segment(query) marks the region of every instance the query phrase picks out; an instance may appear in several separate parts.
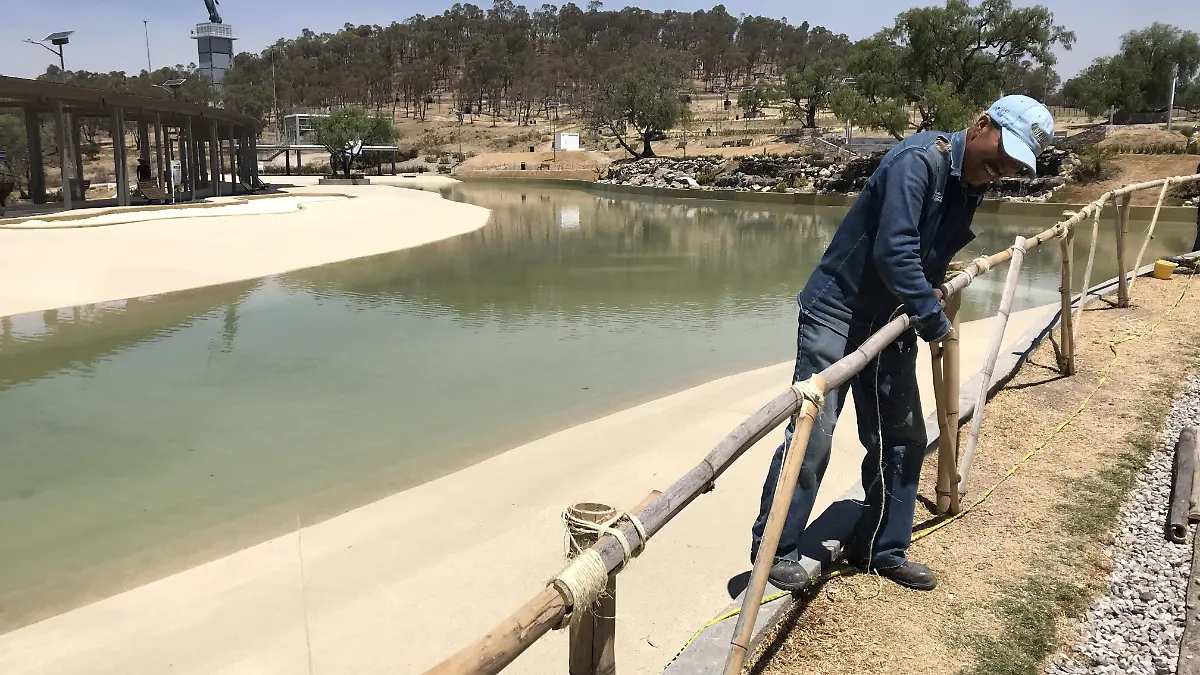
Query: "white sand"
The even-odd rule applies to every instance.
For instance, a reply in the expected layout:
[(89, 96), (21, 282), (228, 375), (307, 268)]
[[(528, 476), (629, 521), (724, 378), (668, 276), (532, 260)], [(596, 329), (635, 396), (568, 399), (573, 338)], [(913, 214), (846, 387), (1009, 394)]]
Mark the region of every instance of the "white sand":
[(100, 214), (86, 220), (121, 222), (100, 227), (0, 230), (0, 316), (162, 293), (253, 278), (412, 247), (478, 229), (488, 222), (488, 209), (450, 201), (430, 192), (372, 186), (302, 187), (304, 194), (351, 195), (353, 199), (268, 198), (210, 208)]
[(227, 216), (245, 216), (292, 213), (303, 209), (305, 204), (324, 201), (340, 200), (347, 204), (350, 200), (346, 197), (335, 195), (320, 196), (310, 195), (260, 198), (249, 200), (232, 199), (230, 203), (217, 206), (197, 207), (193, 205), (184, 205), (171, 209), (120, 211), (98, 210), (99, 215), (88, 217), (76, 217), (89, 211), (70, 211), (71, 218), (45, 219), (33, 218), (2, 226), (7, 229), (83, 228), (137, 222)]
[[(629, 509), (652, 489), (663, 489), (702, 458), (715, 442), (790, 383), (791, 362), (724, 378), (542, 438), (466, 469), (272, 541), (1, 636), (0, 674), (22, 674), (237, 673), (307, 673), (310, 653), (315, 673), (411, 673), (425, 670), (481, 634), (535, 593), (562, 566), (560, 509), (575, 501), (597, 500)], [(695, 630), (728, 603), (727, 580), (748, 570), (749, 533), (770, 454), (783, 435), (775, 431), (751, 450), (717, 482), (715, 491), (698, 498), (651, 541), (647, 551), (620, 576), (616, 657), (622, 673), (658, 673)], [(821, 510), (856, 481), (863, 450), (857, 444), (852, 404), (849, 400), (835, 436), (835, 453), (816, 506)], [(546, 636), (509, 668), (514, 673), (565, 673), (566, 632)], [(992, 319), (965, 324), (962, 343), (962, 379), (980, 369)], [(1007, 328), (1009, 342), (1047, 315), (1045, 309), (1014, 313)], [(932, 409), (928, 354), (923, 349), (918, 369), (926, 412)]]

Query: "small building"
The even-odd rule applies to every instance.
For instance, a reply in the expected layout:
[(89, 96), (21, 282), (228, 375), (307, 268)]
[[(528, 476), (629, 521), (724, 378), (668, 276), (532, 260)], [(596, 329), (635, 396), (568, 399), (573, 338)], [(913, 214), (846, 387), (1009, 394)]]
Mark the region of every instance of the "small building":
[(319, 118), (328, 117), (328, 114), (316, 113), (294, 113), (283, 117), (283, 136), (280, 140), (280, 145), (316, 145), (311, 122), (312, 118)]
[(557, 132), (554, 136), (554, 149), (558, 151), (580, 151), (580, 138), (578, 133)]

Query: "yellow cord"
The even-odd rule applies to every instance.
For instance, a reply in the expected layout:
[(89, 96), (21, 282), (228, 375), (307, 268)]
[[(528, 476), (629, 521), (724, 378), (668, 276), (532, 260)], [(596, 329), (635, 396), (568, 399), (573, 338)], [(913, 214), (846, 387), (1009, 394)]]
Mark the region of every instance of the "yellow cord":
[[(944, 527), (962, 518), (989, 498), (1000, 486), (1017, 472), (1023, 465), (1051, 442), (1053, 438), (1079, 416), (1102, 386), (1107, 382), (1111, 369), (1119, 360), (1119, 355), (1116, 349), (1118, 345), (1147, 336), (1153, 332), (1180, 304), (1189, 291), (1192, 277), (1189, 276), (1183, 293), (1165, 313), (1142, 334), (1131, 334), (1119, 339), (1109, 340), (1108, 347), (1114, 356), (1105, 368), (1095, 387), (1081, 402), (1079, 406), (1052, 430), (1049, 435), (1018, 460), (999, 480), (984, 491), (978, 500), (956, 514), (919, 533), (915, 533), (911, 540), (914, 543), (930, 535)], [(701, 633), (718, 623), (738, 615), (741, 611), (740, 607), (722, 614), (707, 623), (693, 634), (667, 665), (673, 663)], [(845, 566), (834, 570), (822, 577), (823, 582), (842, 575), (854, 568)], [(785, 591), (763, 596), (760, 606), (792, 594)]]

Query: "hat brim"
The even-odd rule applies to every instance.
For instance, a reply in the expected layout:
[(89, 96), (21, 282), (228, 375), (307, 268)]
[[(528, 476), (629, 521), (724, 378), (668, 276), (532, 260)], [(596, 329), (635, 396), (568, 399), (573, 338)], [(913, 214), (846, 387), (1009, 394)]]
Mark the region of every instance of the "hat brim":
[(1036, 176), (1036, 156), (1021, 137), (1011, 131), (1006, 127), (1002, 127), (1002, 142), (1003, 148), (1006, 154), (1029, 168), (1032, 175)]

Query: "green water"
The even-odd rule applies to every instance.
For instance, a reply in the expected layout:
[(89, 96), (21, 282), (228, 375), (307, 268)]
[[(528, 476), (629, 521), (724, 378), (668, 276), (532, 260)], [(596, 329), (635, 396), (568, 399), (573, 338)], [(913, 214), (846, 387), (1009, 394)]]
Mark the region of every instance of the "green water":
[[(242, 283), (131, 301), (5, 318), (0, 343), (0, 632), (248, 545), (430, 479), (542, 435), (696, 383), (795, 357), (795, 295), (840, 221), (841, 210), (600, 196), (580, 191), (466, 184), (447, 196), (493, 209), (492, 221), (478, 232), (420, 248)], [(1050, 246), (1029, 256), (1016, 308), (1057, 301), (1058, 255)], [(1008, 246), (1016, 234), (1043, 230), (1051, 221), (1004, 221), (981, 215), (975, 227), (981, 234), (963, 257)], [(1000, 281), (984, 277), (970, 289), (965, 305), (967, 320), (995, 312)], [(1185, 249), (1195, 232), (1184, 224), (1165, 223), (1150, 253)], [(1095, 280), (1113, 276), (1113, 245), (1102, 239)], [(700, 456), (706, 448), (680, 449)]]

